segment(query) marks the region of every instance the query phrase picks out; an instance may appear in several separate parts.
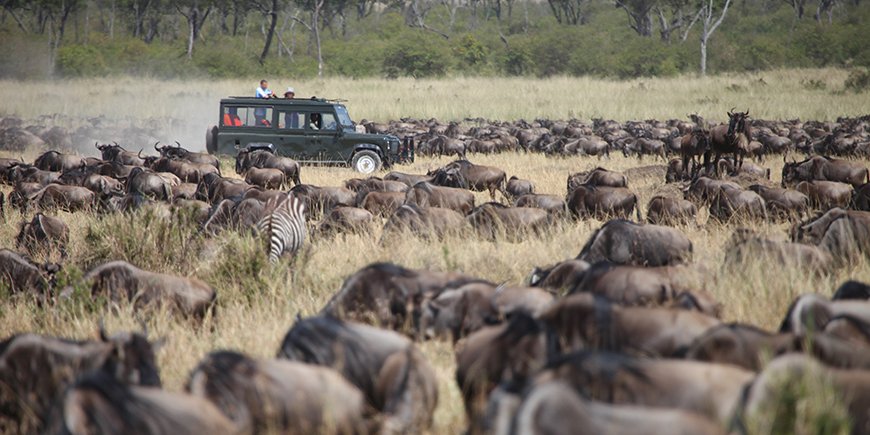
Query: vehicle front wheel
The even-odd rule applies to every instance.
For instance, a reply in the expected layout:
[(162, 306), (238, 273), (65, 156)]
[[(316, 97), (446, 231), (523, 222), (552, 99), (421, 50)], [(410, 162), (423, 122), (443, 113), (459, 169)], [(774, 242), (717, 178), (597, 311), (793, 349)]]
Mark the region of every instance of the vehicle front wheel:
[(352, 160), (352, 167), (357, 171), (364, 174), (370, 174), (380, 169), (382, 165), (381, 159), (377, 153), (367, 150), (360, 151), (355, 154)]

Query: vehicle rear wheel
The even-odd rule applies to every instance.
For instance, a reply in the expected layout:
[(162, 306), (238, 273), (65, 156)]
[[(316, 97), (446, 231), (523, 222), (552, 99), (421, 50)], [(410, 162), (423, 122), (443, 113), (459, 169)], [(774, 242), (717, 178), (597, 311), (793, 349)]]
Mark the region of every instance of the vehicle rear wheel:
[(206, 149), (209, 154), (217, 154), (217, 136), (218, 130), (217, 126), (213, 126), (207, 130), (206, 135)]
[(352, 167), (357, 171), (364, 174), (369, 174), (375, 172), (381, 168), (382, 162), (378, 154), (369, 150), (363, 150), (365, 151), (360, 151), (355, 154), (352, 160)]

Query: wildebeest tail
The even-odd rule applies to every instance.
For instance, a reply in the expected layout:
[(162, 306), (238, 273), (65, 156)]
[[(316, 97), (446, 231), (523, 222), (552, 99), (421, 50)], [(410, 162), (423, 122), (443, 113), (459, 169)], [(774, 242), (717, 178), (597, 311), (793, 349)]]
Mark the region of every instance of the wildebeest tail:
[(269, 259), (273, 264), (278, 262), (279, 258), (288, 253), (291, 257), (295, 256), (304, 243), (307, 231), (305, 217), (305, 207), (302, 201), (294, 196), (288, 195), (287, 197), (279, 200), (273, 199), (269, 202), (280, 201), (275, 209), (260, 220), (257, 225), (257, 230), (269, 237)]

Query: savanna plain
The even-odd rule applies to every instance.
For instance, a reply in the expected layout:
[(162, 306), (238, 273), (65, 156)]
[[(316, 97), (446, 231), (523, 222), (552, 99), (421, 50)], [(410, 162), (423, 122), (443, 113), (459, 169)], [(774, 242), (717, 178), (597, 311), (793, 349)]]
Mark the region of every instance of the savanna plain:
[[(263, 243), (251, 235), (227, 231), (215, 237), (203, 237), (189, 218), (181, 214), (165, 221), (146, 209), (125, 216), (56, 212), (71, 229), (69, 256), (63, 262), (59, 286), (73, 282), (91, 268), (106, 261), (121, 259), (152, 271), (197, 277), (218, 290), (218, 314), (200, 327), (161, 311), (144, 317), (152, 336), (167, 338), (157, 357), (166, 389), (181, 390), (189, 372), (208, 352), (220, 349), (238, 350), (255, 357), (273, 357), (296, 316), (314, 316), (349, 275), (369, 263), (386, 261), (412, 268), (458, 271), (499, 283), (524, 284), (532, 268), (574, 257), (601, 221), (564, 219), (544, 234), (517, 242), (491, 241), (468, 235), (437, 241), (411, 236), (380, 243), (381, 224), (362, 234), (323, 235), (316, 231), (317, 222), (309, 222), (311, 238), (296, 261), (269, 265)], [(682, 118), (693, 112), (713, 121), (727, 120), (726, 112), (734, 106), (760, 119), (834, 120), (838, 117), (870, 114), (870, 97), (841, 91), (846, 72), (828, 69), (775, 71), (753, 74), (616, 81), (583, 78), (517, 79), (458, 78), (431, 80), (355, 80), (334, 78), (301, 82), (270, 77), (274, 90), (291, 84), (302, 97), (310, 95), (345, 99), (353, 118), (381, 121), (410, 117), (460, 121), (467, 118), (510, 120), (611, 118), (617, 121)], [(219, 99), (228, 95), (249, 95), (257, 84), (252, 81), (185, 82), (124, 78), (31, 82), (0, 80), (0, 115), (73, 127), (89, 118), (100, 117), (111, 123), (156, 125), (157, 139), (167, 142), (178, 140), (191, 150), (203, 150), (205, 128), (217, 121)], [(698, 285), (712, 293), (723, 304), (721, 318), (775, 330), (794, 297), (813, 291), (828, 295), (845, 279), (870, 280), (870, 265), (864, 262), (821, 277), (796, 268), (784, 268), (760, 257), (735, 269), (722, 266), (727, 243), (736, 227), (747, 226), (771, 239), (786, 240), (790, 223), (713, 222), (702, 207), (696, 223), (679, 227), (693, 243)], [(599, 166), (625, 173), (644, 213), (649, 199), (658, 194), (681, 195), (681, 184), (664, 184), (664, 162), (648, 156), (641, 160), (612, 153), (611, 157), (550, 157), (533, 152), (467, 156), (474, 163), (499, 167), (509, 175), (534, 181), (537, 192), (565, 196), (567, 175)], [(0, 337), (27, 331), (77, 338), (95, 338), (101, 317), (110, 331), (139, 328), (139, 318), (126, 306), (108, 308), (106, 303), (85, 298), (82, 288), (72, 299), (41, 305), (33, 297), (4, 295), (0, 304)], [(465, 427), (465, 414), (455, 380), (454, 352), (450, 342), (428, 342), (419, 344), (438, 373), (440, 398), (431, 433), (460, 433)], [(302, 167), (303, 183), (335, 186), (360, 175), (347, 168)], [(14, 249), (19, 223), (32, 216), (7, 208), (0, 226), (0, 247)], [(451, 158), (418, 157), (414, 164), (394, 168), (403, 172), (422, 173), (448, 163)], [(761, 165), (771, 170), (771, 184), (779, 185), (782, 157), (767, 157)], [(101, 142), (117, 141), (128, 149), (150, 151), (152, 143), (130, 143), (123, 137), (100, 137)], [(30, 148), (23, 153), (0, 152), (0, 156), (32, 159), (44, 150)], [(222, 159), (223, 175), (235, 177), (232, 158)], [(98, 155), (92, 144), (75, 144), (80, 153)], [(488, 193), (475, 193), (478, 205), (489, 200)]]

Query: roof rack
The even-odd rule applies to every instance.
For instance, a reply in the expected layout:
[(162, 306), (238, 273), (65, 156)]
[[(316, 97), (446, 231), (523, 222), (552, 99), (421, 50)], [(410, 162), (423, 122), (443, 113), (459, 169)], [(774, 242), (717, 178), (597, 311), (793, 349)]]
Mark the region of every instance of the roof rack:
[[(349, 101), (345, 99), (324, 98), (320, 97), (312, 96), (308, 98), (296, 98), (289, 100), (282, 98), (275, 98), (275, 100), (286, 101), (298, 101), (296, 102), (314, 101), (328, 103), (343, 103)], [(264, 99), (253, 96), (229, 96), (225, 99), (236, 99), (259, 100), (267, 100), (265, 101), (273, 100), (272, 98)]]

